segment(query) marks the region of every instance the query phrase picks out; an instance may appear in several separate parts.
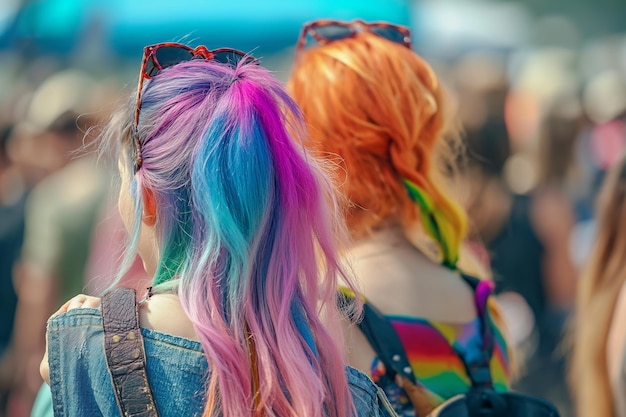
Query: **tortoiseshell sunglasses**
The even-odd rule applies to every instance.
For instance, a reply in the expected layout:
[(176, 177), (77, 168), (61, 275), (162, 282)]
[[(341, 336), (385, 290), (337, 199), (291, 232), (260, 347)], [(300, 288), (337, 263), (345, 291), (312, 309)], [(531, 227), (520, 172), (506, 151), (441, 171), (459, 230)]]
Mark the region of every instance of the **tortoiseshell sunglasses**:
[(374, 22), (368, 23), (361, 20), (355, 20), (350, 22), (322, 19), (305, 24), (302, 29), (299, 38), (296, 51), (300, 51), (306, 45), (310, 35), (317, 43), (323, 44), (353, 36), (360, 32), (367, 31), (393, 42), (401, 44), (411, 49), (411, 35), (410, 31), (407, 27), (392, 24), (385, 22)]
[(232, 48), (221, 48), (213, 50), (209, 50), (203, 45), (192, 48), (186, 45), (178, 43), (169, 42), (146, 46), (144, 50), (140, 74), (138, 83), (133, 135), (134, 137), (134, 153), (135, 173), (139, 170), (143, 162), (141, 154), (141, 145), (139, 141), (138, 130), (139, 117), (141, 106), (141, 97), (144, 79), (150, 79), (164, 69), (178, 64), (182, 62), (189, 61), (195, 59), (214, 60), (218, 62), (235, 66), (239, 64), (242, 60), (246, 63), (258, 63), (258, 60), (243, 52)]

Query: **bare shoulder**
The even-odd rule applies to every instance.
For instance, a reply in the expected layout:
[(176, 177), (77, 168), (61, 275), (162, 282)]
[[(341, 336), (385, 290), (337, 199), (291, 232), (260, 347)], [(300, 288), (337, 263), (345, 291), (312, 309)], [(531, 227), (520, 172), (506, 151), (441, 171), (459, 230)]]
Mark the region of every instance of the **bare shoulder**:
[(360, 279), (364, 295), (384, 313), (426, 318), (430, 320), (452, 323), (462, 323), (473, 319), (476, 315), (476, 311), (472, 289), (463, 281), (459, 274), (433, 262), (425, 256), (413, 249), (409, 254), (395, 253), (377, 265), (368, 265), (364, 268), (360, 268)]
[(139, 312), (141, 326), (146, 328), (173, 335), (193, 340), (199, 340), (191, 322), (184, 311), (177, 296), (173, 294), (155, 294), (147, 301), (141, 305)]
[(345, 343), (347, 364), (360, 370), (366, 374), (371, 376), (371, 366), (373, 361), (376, 356), (376, 353), (360, 329), (357, 323), (355, 323), (345, 318), (342, 322), (343, 335)]

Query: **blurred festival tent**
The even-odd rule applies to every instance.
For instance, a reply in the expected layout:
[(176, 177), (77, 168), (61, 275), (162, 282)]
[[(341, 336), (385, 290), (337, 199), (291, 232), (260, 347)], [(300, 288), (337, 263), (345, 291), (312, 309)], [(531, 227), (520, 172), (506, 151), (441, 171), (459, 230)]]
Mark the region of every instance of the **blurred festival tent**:
[(43, 54), (68, 55), (81, 51), (94, 53), (93, 49), (106, 48), (103, 52), (122, 58), (139, 56), (144, 45), (167, 41), (183, 41), (191, 44), (202, 43), (210, 47), (230, 46), (262, 56), (293, 46), (303, 22), (319, 18), (382, 20), (408, 25), (410, 17), (410, 2), (401, 0), (251, 0), (225, 1), (191, 0), (182, 1), (162, 0), (143, 1), (139, 0), (1, 0), (0, 5), (0, 50), (14, 50), (28, 56)]

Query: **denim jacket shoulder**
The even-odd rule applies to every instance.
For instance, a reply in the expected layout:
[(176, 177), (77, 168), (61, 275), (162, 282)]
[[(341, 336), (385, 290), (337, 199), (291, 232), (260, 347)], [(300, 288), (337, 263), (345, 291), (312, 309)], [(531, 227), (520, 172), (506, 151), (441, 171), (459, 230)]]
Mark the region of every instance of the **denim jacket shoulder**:
[[(54, 317), (48, 323), (48, 356), (50, 372), (50, 387), (54, 417), (91, 416), (95, 417), (119, 415), (112, 382), (106, 364), (101, 313), (98, 309), (85, 308), (72, 310)], [(147, 361), (147, 374), (160, 417), (187, 416), (192, 417), (201, 416), (204, 407), (205, 385), (209, 371), (207, 362), (199, 342), (194, 341), (142, 328)], [(364, 373), (347, 366), (346, 373), (358, 417), (387, 417), (394, 416), (392, 409), (382, 391)]]
[[(54, 415), (71, 417), (78, 416), (117, 416), (119, 412), (110, 375), (107, 368), (104, 350), (104, 334), (100, 309), (73, 309), (48, 321), (48, 357), (50, 372), (50, 384)], [(202, 416), (205, 390), (204, 383), (209, 368), (199, 342), (172, 336), (146, 329), (142, 329), (147, 360), (147, 374), (154, 398), (161, 417), (180, 416), (181, 410), (185, 410), (184, 416)]]

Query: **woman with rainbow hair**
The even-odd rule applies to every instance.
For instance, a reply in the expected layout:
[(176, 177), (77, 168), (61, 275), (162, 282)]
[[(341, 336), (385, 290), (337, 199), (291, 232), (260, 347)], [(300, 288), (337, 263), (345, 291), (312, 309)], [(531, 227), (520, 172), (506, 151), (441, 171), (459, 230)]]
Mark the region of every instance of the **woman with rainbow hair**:
[(297, 48), (295, 66), (288, 82), (288, 89), (303, 111), (311, 135), (306, 144), (314, 154), (331, 162), (339, 189), (345, 195), (347, 222), (354, 244), (345, 257), (351, 261), (367, 302), (375, 306), (390, 320), (402, 343), (418, 385), (410, 387), (399, 373), (394, 381), (366, 338), (353, 326), (348, 328), (349, 363), (368, 373), (383, 387), (399, 415), (425, 415), (444, 401), (469, 389), (470, 381), (465, 366), (481, 353), (483, 323), (489, 323), (495, 336), (493, 351), (489, 358), (494, 387), (501, 391), (508, 390), (510, 375), (508, 348), (499, 326), (500, 318), (489, 294), (492, 290), (491, 281), (480, 281), (475, 291), (461, 272), (460, 255), (467, 224), (466, 212), (452, 199), (448, 188), (455, 155), (451, 153), (451, 140), (444, 138), (452, 121), (446, 112), (444, 93), (433, 71), (425, 61), (411, 50), (410, 33), (407, 28), (386, 23), (346, 22), (321, 20), (304, 25)]
[[(145, 47), (137, 98), (114, 118), (104, 139), (118, 151), (121, 182), (119, 209), (130, 236), (126, 266), (137, 252), (152, 280), (151, 288), (135, 309), (142, 330), (109, 337), (106, 317), (110, 292), (101, 299), (80, 295), (67, 302), (49, 321), (47, 357), (42, 361), (41, 372), (50, 385), (55, 415), (74, 416), (118, 415), (231, 417), (254, 416), (272, 417), (383, 416), (386, 398), (364, 373), (345, 366), (342, 340), (321, 322), (341, 315), (335, 300), (339, 276), (350, 283), (336, 255), (344, 228), (330, 180), (301, 144), (303, 124), (299, 109), (278, 82), (248, 54), (225, 48), (212, 51), (171, 43)], [(144, 355), (145, 369), (139, 387), (128, 388), (129, 381), (119, 381), (120, 350), (110, 353), (104, 348), (134, 342), (139, 338), (144, 341), (131, 351), (131, 362)], [(137, 415), (129, 411), (128, 394), (148, 403)], [(128, 379), (137, 372), (134, 368), (121, 376)], [(117, 321), (127, 316), (116, 312)]]

